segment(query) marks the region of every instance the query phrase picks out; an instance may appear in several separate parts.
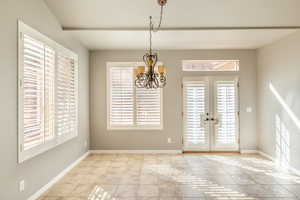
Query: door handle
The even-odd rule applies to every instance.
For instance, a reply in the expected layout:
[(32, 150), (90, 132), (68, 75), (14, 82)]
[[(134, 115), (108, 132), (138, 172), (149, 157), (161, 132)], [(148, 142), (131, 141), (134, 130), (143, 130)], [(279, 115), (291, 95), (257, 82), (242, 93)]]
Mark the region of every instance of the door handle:
[(219, 125), (219, 120), (220, 119), (216, 118), (214, 120), (214, 125)]

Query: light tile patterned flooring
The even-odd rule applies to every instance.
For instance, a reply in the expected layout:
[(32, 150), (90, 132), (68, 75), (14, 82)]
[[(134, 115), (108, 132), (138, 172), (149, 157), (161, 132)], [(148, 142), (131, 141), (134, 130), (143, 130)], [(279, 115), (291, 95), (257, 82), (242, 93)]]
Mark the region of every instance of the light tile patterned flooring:
[(223, 154), (184, 154), (180, 155), (120, 154), (92, 154), (79, 164), (60, 181), (44, 194), (41, 200), (230, 200), (296, 200), (300, 199), (300, 177), (287, 172), (276, 169), (274, 163), (257, 155)]

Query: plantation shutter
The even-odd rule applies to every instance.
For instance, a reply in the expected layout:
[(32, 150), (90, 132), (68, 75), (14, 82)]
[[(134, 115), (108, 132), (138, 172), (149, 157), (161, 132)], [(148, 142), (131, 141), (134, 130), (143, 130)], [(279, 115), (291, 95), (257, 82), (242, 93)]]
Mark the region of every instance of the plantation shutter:
[(204, 149), (208, 148), (208, 131), (205, 122), (204, 124), (204, 119), (208, 110), (208, 100), (207, 82), (203, 81), (186, 81), (183, 83), (184, 101), (184, 127), (185, 131), (184, 136), (184, 142), (185, 148), (191, 148)]
[(110, 87), (107, 89), (110, 90), (110, 127), (134, 126), (134, 94), (133, 71), (133, 67), (128, 67), (123, 66), (119, 67), (110, 67)]
[(108, 100), (109, 109), (108, 107), (109, 115), (108, 128), (116, 129), (129, 128), (158, 129), (162, 129), (161, 103), (162, 93), (162, 89), (152, 89), (138, 88), (135, 86), (134, 67), (137, 63), (110, 63), (108, 68), (108, 88), (107, 88), (109, 96)]
[(71, 56), (64, 53), (59, 52), (57, 57), (56, 80), (56, 125), (57, 135), (61, 136), (64, 135), (77, 135), (77, 79), (76, 75), (77, 73), (76, 64), (77, 60)]
[(159, 127), (161, 123), (161, 89), (154, 89), (136, 88), (136, 111), (137, 115), (136, 122), (138, 126), (157, 126)]
[(26, 150), (43, 143), (44, 139), (44, 74), (44, 65), (45, 57), (44, 46), (43, 44), (24, 34), (23, 39), (23, 82), (22, 86), (23, 88), (23, 149)]
[(216, 109), (218, 121), (218, 125), (216, 129), (216, 143), (220, 145), (225, 145), (236, 144), (237, 130), (237, 104), (236, 99), (237, 101), (236, 94), (236, 82), (234, 81), (216, 81)]
[(44, 99), (45, 105), (44, 112), (45, 112), (44, 116), (45, 140), (52, 140), (55, 135), (55, 59), (56, 55), (54, 50), (48, 47), (45, 47), (45, 67), (44, 71), (45, 75), (45, 88), (44, 93), (45, 101)]
[[(48, 38), (39, 32), (26, 25), (18, 21), (18, 33), (19, 37), (18, 44), (18, 114), (18, 160), (20, 163), (28, 159), (44, 152), (68, 140), (77, 135), (77, 72), (78, 60), (77, 55)], [(69, 136), (67, 137), (59, 137), (61, 136)]]

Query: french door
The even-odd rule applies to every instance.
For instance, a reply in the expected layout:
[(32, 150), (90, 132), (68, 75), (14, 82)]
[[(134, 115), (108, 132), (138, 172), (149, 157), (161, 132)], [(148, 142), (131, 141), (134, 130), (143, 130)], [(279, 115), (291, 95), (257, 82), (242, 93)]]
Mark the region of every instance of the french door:
[(202, 77), (184, 78), (183, 83), (183, 109), (184, 133), (183, 140), (184, 150), (189, 151), (239, 151), (239, 114), (238, 91), (238, 77), (218, 77), (212, 76), (210, 77)]

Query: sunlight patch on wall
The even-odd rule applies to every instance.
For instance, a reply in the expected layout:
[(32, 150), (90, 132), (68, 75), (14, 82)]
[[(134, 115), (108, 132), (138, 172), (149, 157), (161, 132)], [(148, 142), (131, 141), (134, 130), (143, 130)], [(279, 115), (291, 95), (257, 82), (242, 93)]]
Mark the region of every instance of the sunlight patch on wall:
[(285, 125), (280, 118), (279, 115), (277, 115), (275, 116), (276, 134), (276, 152), (277, 164), (281, 167), (285, 169), (287, 169), (289, 168), (290, 158), (290, 135), (288, 130)]
[(280, 94), (278, 92), (271, 82), (269, 84), (269, 88), (278, 101), (284, 109), (295, 124), (300, 130), (300, 121), (296, 115), (289, 106), (284, 100)]

